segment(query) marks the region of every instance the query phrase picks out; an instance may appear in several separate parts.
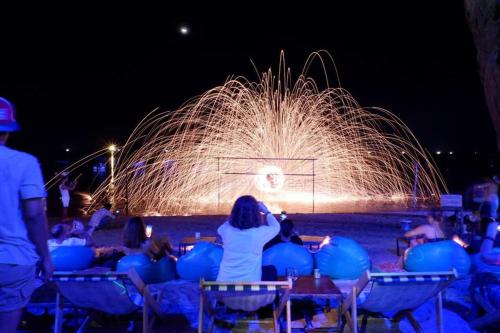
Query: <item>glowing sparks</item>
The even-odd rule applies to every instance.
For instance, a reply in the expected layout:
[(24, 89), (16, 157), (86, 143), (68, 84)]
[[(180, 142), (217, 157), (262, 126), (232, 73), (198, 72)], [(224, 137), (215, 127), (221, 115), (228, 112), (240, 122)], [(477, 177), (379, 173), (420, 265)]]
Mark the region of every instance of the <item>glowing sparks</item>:
[[(112, 184), (115, 202), (128, 202), (131, 213), (170, 215), (227, 213), (236, 197), (245, 194), (251, 194), (278, 210), (293, 212), (310, 212), (314, 204), (323, 206), (322, 211), (335, 211), (337, 202), (380, 201), (406, 201), (412, 194), (416, 162), (420, 165), (417, 187), (419, 198), (438, 199), (442, 181), (432, 162), (408, 128), (393, 113), (377, 108), (365, 109), (359, 106), (352, 96), (342, 88), (319, 89), (305, 71), (293, 84), (290, 73), (281, 61), (279, 77), (273, 76), (271, 70), (261, 75), (259, 82), (251, 82), (243, 78), (232, 79), (192, 100), (175, 112), (153, 112), (144, 118), (131, 135), (117, 157)], [(109, 195), (107, 183), (97, 190), (93, 197)]]
[(322, 242), (320, 243), (319, 247), (320, 249), (324, 246), (330, 243), (331, 239), (331, 237), (330, 236), (326, 236)]
[(272, 165), (267, 165), (259, 170), (259, 174), (256, 177), (256, 185), (259, 190), (266, 192), (276, 192), (282, 189), (284, 184), (285, 178), (282, 171), (279, 167)]

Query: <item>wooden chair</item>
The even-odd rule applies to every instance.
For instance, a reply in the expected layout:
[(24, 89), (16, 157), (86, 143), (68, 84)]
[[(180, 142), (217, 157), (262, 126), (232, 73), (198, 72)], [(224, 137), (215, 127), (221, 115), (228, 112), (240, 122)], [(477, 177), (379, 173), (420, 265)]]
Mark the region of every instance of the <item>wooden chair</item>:
[[(199, 322), (198, 333), (203, 332), (203, 320), (205, 308), (210, 320), (209, 332), (212, 332), (215, 320), (217, 303), (221, 302), (230, 308), (235, 310), (254, 311), (263, 306), (273, 303), (273, 326), (276, 333), (280, 331), (278, 320), (286, 307), (286, 324), (287, 332), (291, 333), (291, 307), (289, 295), (292, 285), (292, 281), (270, 281), (248, 282), (219, 282), (207, 281), (200, 279), (200, 297)], [(279, 295), (278, 302), (274, 302), (276, 295)]]
[[(392, 319), (398, 321), (405, 317), (408, 317), (410, 323), (416, 332), (422, 332), (421, 327), (412, 314), (412, 311), (417, 308), (430, 299), (436, 297), (436, 303), (437, 331), (443, 333), (442, 310), (442, 302), (441, 293), (457, 276), (455, 270), (447, 272), (428, 272), (396, 273), (373, 273), (367, 270), (360, 279), (354, 285), (349, 295), (344, 301), (341, 306), (340, 315), (345, 317), (346, 322), (354, 333), (358, 332), (357, 318), (359, 310), (367, 316), (375, 314), (379, 316), (386, 317), (385, 313), (393, 313)], [(358, 299), (360, 295), (365, 289), (367, 292), (365, 299), (358, 306)]]
[(84, 308), (90, 310), (89, 314), (84, 320), (77, 332), (83, 332), (90, 321), (93, 312), (98, 311), (106, 313), (119, 315), (124, 314), (130, 314), (142, 310), (143, 332), (151, 332), (155, 316), (160, 314), (159, 306), (156, 301), (150, 293), (148, 288), (137, 274), (135, 270), (131, 269), (128, 273), (116, 272), (92, 272), (91, 270), (78, 272), (55, 272), (51, 280), (57, 288), (56, 302), (55, 323), (54, 333), (61, 333), (64, 319), (64, 300), (68, 301), (72, 307)]

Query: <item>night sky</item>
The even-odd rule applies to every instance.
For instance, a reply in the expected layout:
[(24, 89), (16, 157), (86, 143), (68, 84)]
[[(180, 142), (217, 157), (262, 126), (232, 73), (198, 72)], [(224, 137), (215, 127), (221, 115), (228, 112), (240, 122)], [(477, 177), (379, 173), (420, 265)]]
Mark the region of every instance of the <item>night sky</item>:
[[(0, 33), (2, 44), (0, 55), (0, 94), (15, 103), (23, 131), (13, 137), (11, 146), (36, 154), (42, 162), (56, 158), (74, 159), (99, 149), (111, 141), (121, 143), (142, 117), (156, 107), (166, 110), (175, 109), (188, 99), (224, 82), (229, 75), (241, 75), (257, 79), (251, 60), (263, 71), (278, 64), (280, 49), (285, 51), (287, 64), (295, 75), (299, 74), (307, 57), (311, 52), (323, 49), (332, 53), (339, 71), (341, 82), (363, 106), (379, 106), (394, 112), (411, 128), (424, 146), (430, 150), (463, 152), (484, 151), (495, 152), (495, 139), (477, 71), (475, 51), (464, 14), (462, 1), (397, 2), (379, 1), (335, 1), (327, 7), (308, 1), (298, 6), (289, 2), (271, 10), (268, 5), (252, 2), (202, 8), (191, 2), (183, 9), (156, 6), (144, 7), (122, 5), (110, 8), (85, 6), (83, 1), (79, 7), (54, 6), (13, 8), (1, 7)], [(190, 33), (184, 36), (179, 31), (181, 24), (189, 27)], [(313, 71), (319, 82), (323, 78), (317, 71)], [(63, 151), (70, 146), (70, 154)]]

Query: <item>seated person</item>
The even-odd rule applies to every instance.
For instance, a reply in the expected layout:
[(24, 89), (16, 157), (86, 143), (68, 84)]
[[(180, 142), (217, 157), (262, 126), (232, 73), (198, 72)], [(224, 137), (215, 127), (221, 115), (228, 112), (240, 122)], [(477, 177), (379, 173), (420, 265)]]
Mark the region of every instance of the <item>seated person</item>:
[(117, 218), (116, 217), (111, 211), (112, 205), (109, 203), (105, 203), (101, 209), (99, 209), (93, 213), (88, 224), (89, 230), (89, 234), (93, 234), (93, 231), (106, 224), (109, 220)]
[(159, 260), (165, 256), (169, 256), (173, 257), (173, 250), (169, 238), (166, 236), (155, 236), (150, 239), (149, 240), (146, 234), (146, 227), (142, 218), (140, 217), (132, 217), (127, 222), (123, 230), (122, 245), (102, 248), (98, 248), (99, 257), (97, 262), (99, 266), (110, 267), (115, 268), (117, 263), (122, 257), (127, 255), (144, 253), (154, 260)]
[(431, 241), (440, 241), (445, 239), (444, 233), (442, 229), (443, 216), (441, 211), (437, 209), (432, 209), (430, 213), (427, 217), (427, 223), (419, 226), (405, 233), (404, 237), (411, 238), (410, 247), (421, 244)]
[(486, 263), (490, 265), (500, 265), (500, 252), (493, 252), (494, 244), (498, 231), (498, 222), (490, 222), (487, 227), (485, 236), (481, 244), (480, 252), (482, 260)]
[(50, 253), (61, 246), (91, 246), (93, 242), (92, 238), (88, 234), (83, 231), (83, 225), (78, 221), (73, 221), (71, 226), (63, 223), (54, 225), (51, 229), (51, 238), (47, 242)]
[[(216, 281), (270, 281), (277, 280), (276, 268), (272, 265), (262, 266), (262, 255), (264, 245), (280, 232), (280, 224), (269, 210), (264, 203), (258, 201), (250, 195), (245, 195), (238, 198), (233, 205), (230, 215), (225, 223), (220, 226), (217, 231), (223, 241), (224, 247), (223, 255)], [(225, 297), (221, 300), (229, 309), (242, 309), (248, 311), (254, 311), (273, 302), (276, 294), (270, 294), (243, 296), (231, 296)]]
[(146, 227), (142, 218), (140, 217), (131, 217), (127, 222), (124, 228), (122, 237), (123, 241), (123, 246), (119, 247), (120, 250), (125, 253), (125, 255), (137, 253), (142, 253), (142, 248), (145, 244), (147, 240)]
[(151, 238), (147, 240), (143, 247), (144, 253), (154, 260), (159, 260), (164, 257), (169, 257), (175, 260), (178, 259), (174, 255), (174, 251), (170, 241), (169, 237), (165, 235), (159, 236), (153, 234)]
[(269, 281), (277, 279), (276, 268), (273, 266), (268, 267), (266, 266), (262, 267), (262, 255), (264, 245), (279, 233), (280, 228), (280, 224), (269, 210), (262, 202), (258, 202), (253, 196), (246, 195), (238, 198), (234, 203), (231, 213), (226, 222), (219, 227), (217, 231), (223, 240), (224, 248), (223, 256), (217, 278), (217, 281)]
[(285, 242), (290, 242), (302, 246), (303, 243), (299, 236), (294, 232), (294, 225), (291, 219), (285, 218), (280, 224), (280, 233), (274, 237), (274, 238), (264, 245), (264, 251), (273, 246), (277, 244)]

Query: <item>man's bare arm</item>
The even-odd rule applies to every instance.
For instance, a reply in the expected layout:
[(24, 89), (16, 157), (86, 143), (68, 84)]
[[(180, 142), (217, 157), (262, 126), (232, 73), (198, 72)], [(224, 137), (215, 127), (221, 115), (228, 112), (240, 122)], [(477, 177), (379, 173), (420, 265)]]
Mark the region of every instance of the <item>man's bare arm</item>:
[(35, 246), (37, 252), (41, 259), (43, 277), (47, 279), (51, 276), (53, 270), (50, 256), (47, 244), (48, 236), (48, 231), (47, 220), (45, 212), (44, 199), (40, 198), (36, 198), (32, 199), (22, 200), (22, 206), (23, 216), (30, 240)]

